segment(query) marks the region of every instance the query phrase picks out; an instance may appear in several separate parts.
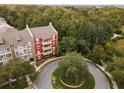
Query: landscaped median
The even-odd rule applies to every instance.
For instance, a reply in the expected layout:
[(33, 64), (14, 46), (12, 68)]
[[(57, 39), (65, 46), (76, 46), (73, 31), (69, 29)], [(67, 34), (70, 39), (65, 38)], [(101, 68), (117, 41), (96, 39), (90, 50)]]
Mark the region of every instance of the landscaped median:
[(78, 85), (73, 85), (73, 86), (66, 83), (62, 81), (59, 77), (59, 73), (57, 69), (56, 68), (52, 75), (51, 80), (52, 86), (56, 89), (94, 89), (95, 87), (95, 81), (91, 73), (90, 72), (87, 78), (84, 82), (82, 82)]

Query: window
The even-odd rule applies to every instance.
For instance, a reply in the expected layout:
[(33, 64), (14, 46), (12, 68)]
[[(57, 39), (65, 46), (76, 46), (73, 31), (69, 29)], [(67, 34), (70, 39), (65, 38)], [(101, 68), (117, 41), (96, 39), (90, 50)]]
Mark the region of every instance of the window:
[(49, 47), (50, 45), (51, 44), (48, 44), (44, 45), (44, 47)]
[(3, 59), (3, 56), (0, 57)]
[(11, 53), (10, 53), (6, 55), (7, 58), (11, 58)]
[(10, 52), (10, 50), (11, 49), (7, 48), (7, 52)]
[(20, 53), (16, 52), (16, 55), (19, 56), (19, 54)]
[(4, 59), (6, 56), (7, 55), (4, 55)]
[(25, 59), (27, 59), (27, 56), (24, 56)]
[(0, 56), (0, 60), (2, 60), (2, 56)]
[(46, 50), (43, 52), (48, 52), (52, 50), (50, 49)]
[(50, 40), (48, 39), (44, 39), (44, 42), (48, 42)]
[(8, 57), (11, 58), (11, 53), (10, 54), (9, 52)]
[(15, 47), (16, 51), (18, 47), (16, 45)]
[(24, 54), (28, 53), (26, 52), (28, 51), (24, 50)]

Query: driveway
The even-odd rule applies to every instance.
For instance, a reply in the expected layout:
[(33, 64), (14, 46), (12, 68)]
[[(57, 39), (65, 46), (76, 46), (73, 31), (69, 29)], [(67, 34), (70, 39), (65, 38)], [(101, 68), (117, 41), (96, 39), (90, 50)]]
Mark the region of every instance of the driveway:
[[(40, 74), (39, 80), (38, 80), (36, 85), (38, 89), (53, 89), (51, 82), (51, 76), (53, 72), (58, 66), (58, 61), (54, 61), (50, 63), (49, 63)], [(109, 85), (108, 81), (105, 76), (100, 70), (90, 63), (87, 63), (88, 65), (89, 72), (92, 74), (95, 79), (95, 89), (109, 89)]]

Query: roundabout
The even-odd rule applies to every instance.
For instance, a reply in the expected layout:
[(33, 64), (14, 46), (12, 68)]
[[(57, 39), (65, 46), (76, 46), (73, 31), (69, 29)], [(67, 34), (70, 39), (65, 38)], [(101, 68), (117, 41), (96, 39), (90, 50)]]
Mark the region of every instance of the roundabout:
[[(40, 72), (39, 80), (37, 81), (36, 85), (38, 88), (39, 89), (54, 89), (54, 87), (52, 85), (51, 80), (52, 74), (59, 65), (58, 66), (59, 60), (54, 60), (56, 61), (53, 61), (46, 65), (42, 72)], [(109, 89), (110, 88), (109, 85), (107, 78), (105, 76), (97, 67), (90, 63), (87, 63), (90, 74), (91, 73), (95, 80), (95, 89)]]
[[(82, 81), (75, 85), (71, 85), (64, 81), (63, 81), (59, 75), (58, 68), (53, 72), (52, 77), (53, 78), (55, 79), (52, 80), (52, 84), (55, 89), (63, 89), (61, 88), (66, 89), (93, 89), (95, 86), (95, 82), (94, 78), (91, 73), (88, 73), (88, 76), (86, 80), (82, 80)], [(57, 82), (54, 82), (55, 81)]]

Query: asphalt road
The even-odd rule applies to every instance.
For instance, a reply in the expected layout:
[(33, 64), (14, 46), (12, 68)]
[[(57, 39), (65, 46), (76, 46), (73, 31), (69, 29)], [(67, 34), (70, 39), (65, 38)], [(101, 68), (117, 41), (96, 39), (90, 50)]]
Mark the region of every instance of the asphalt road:
[[(58, 66), (58, 62), (56, 61), (53, 62), (48, 64), (40, 74), (39, 80), (37, 81), (36, 85), (38, 89), (53, 89), (51, 82), (51, 76), (53, 72)], [(95, 79), (95, 89), (109, 89), (109, 85), (108, 81), (104, 75), (100, 70), (90, 63), (88, 63), (88, 68), (91, 74), (92, 74)]]
[(109, 88), (109, 83), (107, 79), (103, 73), (97, 68), (92, 64), (90, 63), (88, 63), (88, 67), (89, 71), (93, 76), (95, 80), (95, 89), (109, 89), (110, 87)]

